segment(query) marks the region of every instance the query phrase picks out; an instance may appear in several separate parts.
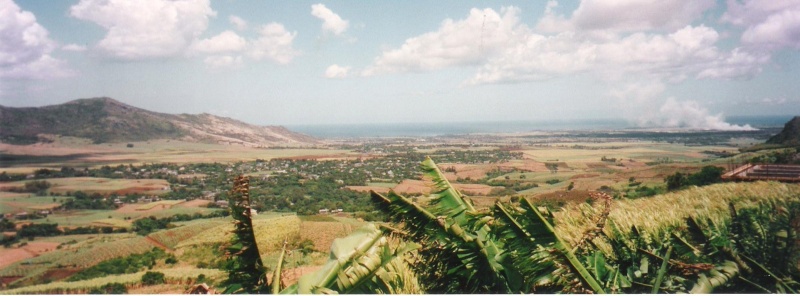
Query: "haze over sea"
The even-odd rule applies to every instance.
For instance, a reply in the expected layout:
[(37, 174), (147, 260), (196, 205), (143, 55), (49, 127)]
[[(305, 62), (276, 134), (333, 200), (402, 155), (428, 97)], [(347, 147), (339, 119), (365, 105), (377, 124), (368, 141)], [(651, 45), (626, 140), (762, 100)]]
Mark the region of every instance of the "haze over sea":
[[(599, 119), (597, 120), (529, 121), (450, 122), (440, 123), (348, 124), (314, 125), (287, 125), (288, 129), (321, 138), (346, 138), (369, 137), (424, 137), (450, 135), (457, 135), (481, 133), (512, 133), (536, 131), (581, 130), (591, 131), (596, 130), (633, 130), (641, 128), (625, 120)], [(727, 122), (736, 125), (749, 125), (756, 128), (775, 127), (782, 127), (792, 116), (787, 115), (783, 116), (731, 116), (726, 118)]]

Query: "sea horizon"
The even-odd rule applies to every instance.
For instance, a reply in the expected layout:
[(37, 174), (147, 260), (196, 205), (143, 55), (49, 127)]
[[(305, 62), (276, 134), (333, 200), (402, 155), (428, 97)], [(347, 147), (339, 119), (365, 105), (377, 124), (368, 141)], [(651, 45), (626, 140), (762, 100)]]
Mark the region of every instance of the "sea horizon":
[[(453, 122), (385, 123), (322, 124), (300, 124), (284, 125), (291, 130), (321, 138), (351, 138), (374, 137), (428, 137), (453, 135), (497, 133), (518, 133), (540, 131), (555, 131), (584, 130), (589, 131), (612, 130), (636, 130), (658, 128), (637, 126), (630, 121), (619, 119), (589, 119), (585, 120), (565, 120), (491, 121)], [(766, 115), (764, 116), (728, 116), (725, 121), (734, 125), (749, 125), (754, 128), (763, 128), (782, 127), (793, 115)]]

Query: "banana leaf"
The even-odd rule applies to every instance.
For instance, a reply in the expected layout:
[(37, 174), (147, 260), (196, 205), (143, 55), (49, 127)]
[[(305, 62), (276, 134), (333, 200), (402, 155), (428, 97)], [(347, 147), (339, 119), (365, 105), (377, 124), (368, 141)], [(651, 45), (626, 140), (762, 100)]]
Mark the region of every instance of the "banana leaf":
[(356, 293), (360, 294), (375, 293), (403, 293), (403, 274), (411, 272), (402, 261), (402, 257), (405, 253), (417, 249), (418, 245), (411, 243), (401, 243), (399, 247), (392, 249), (387, 239), (379, 228), (371, 223), (358, 229), (347, 237), (336, 239), (331, 247), (330, 260), (317, 272), (301, 277), (297, 283), (282, 291), (282, 294), (298, 293), (302, 294), (333, 293)]

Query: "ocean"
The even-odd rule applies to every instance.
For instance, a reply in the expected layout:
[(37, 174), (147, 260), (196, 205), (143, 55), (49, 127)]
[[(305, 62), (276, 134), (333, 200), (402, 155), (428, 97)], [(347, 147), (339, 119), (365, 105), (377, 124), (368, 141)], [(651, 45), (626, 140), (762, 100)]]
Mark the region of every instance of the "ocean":
[[(535, 121), (507, 121), (473, 122), (423, 123), (403, 123), (343, 124), (285, 125), (291, 130), (321, 138), (348, 138), (371, 137), (425, 137), (482, 133), (511, 133), (537, 131), (579, 130), (611, 130), (636, 129), (637, 127), (627, 120), (567, 120)], [(755, 128), (774, 127), (782, 127), (792, 116), (732, 116), (726, 117), (726, 122), (738, 125), (748, 124)]]

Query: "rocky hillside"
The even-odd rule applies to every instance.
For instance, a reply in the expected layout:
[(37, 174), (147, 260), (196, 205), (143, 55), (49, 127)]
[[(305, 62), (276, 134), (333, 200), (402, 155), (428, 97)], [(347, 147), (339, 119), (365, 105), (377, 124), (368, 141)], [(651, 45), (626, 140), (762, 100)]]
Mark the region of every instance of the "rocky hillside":
[(159, 139), (174, 139), (195, 142), (237, 144), (254, 147), (275, 146), (302, 146), (320, 143), (316, 138), (290, 131), (280, 126), (258, 126), (245, 123), (234, 119), (205, 114), (196, 115), (182, 114), (177, 115), (153, 112), (125, 104), (110, 98), (93, 98), (70, 101), (64, 104), (40, 107), (17, 108), (0, 106), (0, 139), (4, 142), (22, 144), (39, 141), (42, 135), (56, 135), (88, 138), (96, 143), (111, 142), (140, 141)]
[(800, 116), (794, 116), (790, 121), (786, 123), (782, 131), (776, 135), (767, 140), (766, 144), (776, 144), (790, 146), (800, 146)]

